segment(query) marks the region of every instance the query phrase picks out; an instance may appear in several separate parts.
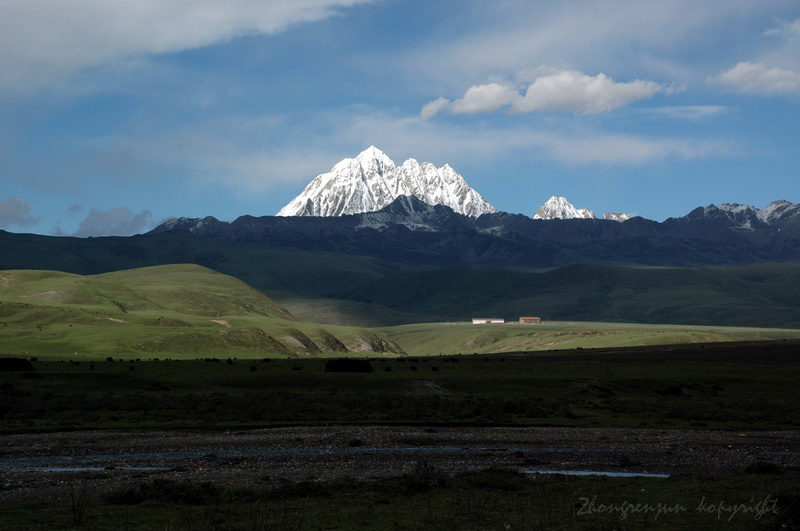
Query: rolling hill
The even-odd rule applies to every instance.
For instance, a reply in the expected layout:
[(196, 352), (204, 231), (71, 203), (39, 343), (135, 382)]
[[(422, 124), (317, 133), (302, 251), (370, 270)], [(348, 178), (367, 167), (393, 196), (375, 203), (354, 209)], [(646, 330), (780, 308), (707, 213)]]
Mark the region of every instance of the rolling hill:
[(8, 270), (0, 272), (0, 333), (2, 337), (2, 355), (45, 356), (67, 358), (78, 357), (147, 358), (162, 357), (197, 358), (244, 357), (248, 358), (312, 356), (332, 352), (403, 352), (384, 333), (366, 329), (300, 322), (286, 310), (258, 291), (239, 280), (197, 265), (181, 264), (149, 267), (90, 276), (84, 276), (54, 271)]

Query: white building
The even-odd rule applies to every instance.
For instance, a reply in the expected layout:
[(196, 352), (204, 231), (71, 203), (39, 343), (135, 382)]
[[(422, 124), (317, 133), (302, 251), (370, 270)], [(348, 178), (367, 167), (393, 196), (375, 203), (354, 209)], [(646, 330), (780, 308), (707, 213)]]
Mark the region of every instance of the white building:
[(504, 319), (500, 318), (472, 318), (472, 324), (503, 324), (505, 323)]

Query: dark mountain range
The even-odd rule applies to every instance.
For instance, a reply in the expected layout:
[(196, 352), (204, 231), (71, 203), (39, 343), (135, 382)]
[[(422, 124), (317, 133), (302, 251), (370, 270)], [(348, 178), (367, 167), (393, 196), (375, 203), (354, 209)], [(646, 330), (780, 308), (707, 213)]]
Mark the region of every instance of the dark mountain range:
[(393, 262), (426, 266), (479, 265), (529, 268), (556, 267), (567, 264), (592, 262), (660, 266), (695, 266), (795, 261), (800, 260), (800, 205), (778, 200), (762, 211), (742, 204), (700, 207), (685, 216), (660, 222), (634, 217), (623, 222), (599, 219), (567, 219), (535, 220), (525, 216), (500, 212), (484, 214), (476, 218), (459, 214), (444, 205), (431, 206), (413, 197), (403, 196), (380, 211), (334, 217), (261, 217), (243, 216), (229, 223), (212, 218), (173, 218), (153, 230), (152, 234), (181, 230), (207, 238), (232, 242), (291, 247), (307, 250), (370, 256)]
[[(469, 318), (474, 313), (503, 316), (539, 315), (546, 319), (784, 327), (800, 327), (800, 206), (780, 201), (763, 210), (734, 205), (700, 208), (683, 217), (656, 222), (636, 217), (623, 222), (594, 219), (541, 220), (505, 213), (486, 214), (476, 218), (458, 215), (445, 206), (431, 206), (403, 196), (381, 211), (340, 217), (242, 217), (229, 224), (212, 218), (171, 220), (148, 234), (129, 237), (75, 238), (0, 232), (0, 269), (46, 269), (87, 275), (162, 264), (195, 263), (235, 277), (269, 294), (281, 304), (295, 301), (292, 312), (303, 310), (303, 321), (368, 326)], [(523, 271), (534, 268), (549, 269), (544, 272)]]

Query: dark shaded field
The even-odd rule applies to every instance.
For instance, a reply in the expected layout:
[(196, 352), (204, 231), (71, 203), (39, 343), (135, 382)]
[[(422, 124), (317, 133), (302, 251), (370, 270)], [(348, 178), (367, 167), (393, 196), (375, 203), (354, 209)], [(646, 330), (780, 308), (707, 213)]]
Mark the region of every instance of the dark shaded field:
[[(800, 525), (800, 441), (800, 341), (784, 340), (752, 343), (707, 344), (486, 355), (368, 359), (373, 372), (325, 372), (325, 359), (152, 361), (36, 361), (33, 371), (0, 372), (0, 459), (67, 467), (48, 472), (0, 470), (0, 524), (7, 529), (427, 529), (793, 529)], [(526, 474), (523, 470), (567, 470), (664, 473), (668, 478)], [(86, 464), (100, 466), (90, 471), (74, 468)]]
[(208, 358), (194, 361), (91, 361), (35, 362), (35, 371), (0, 373), (2, 433), (102, 428), (215, 429), (325, 424), (407, 424), (751, 429), (797, 429), (800, 423), (800, 341), (781, 341), (645, 347), (471, 356), (371, 358), (372, 373), (325, 372), (325, 359), (244, 360)]

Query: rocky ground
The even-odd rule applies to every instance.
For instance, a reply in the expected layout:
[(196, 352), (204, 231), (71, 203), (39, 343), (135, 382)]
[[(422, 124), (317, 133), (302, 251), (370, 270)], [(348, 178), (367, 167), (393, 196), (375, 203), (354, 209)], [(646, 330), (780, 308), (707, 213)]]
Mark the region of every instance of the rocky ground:
[(532, 471), (594, 471), (672, 474), (737, 472), (756, 462), (772, 462), (791, 474), (800, 474), (800, 431), (738, 432), (589, 428), (521, 428), (330, 426), (219, 432), (122, 432), (92, 431), (40, 434), (9, 435), (0, 437), (0, 502), (58, 499), (70, 496), (70, 490), (89, 487), (96, 495), (157, 478), (210, 482), (222, 485), (270, 486), (285, 481), (321, 480), (346, 477), (363, 479), (414, 472), (422, 465), (446, 473), (501, 467)]

